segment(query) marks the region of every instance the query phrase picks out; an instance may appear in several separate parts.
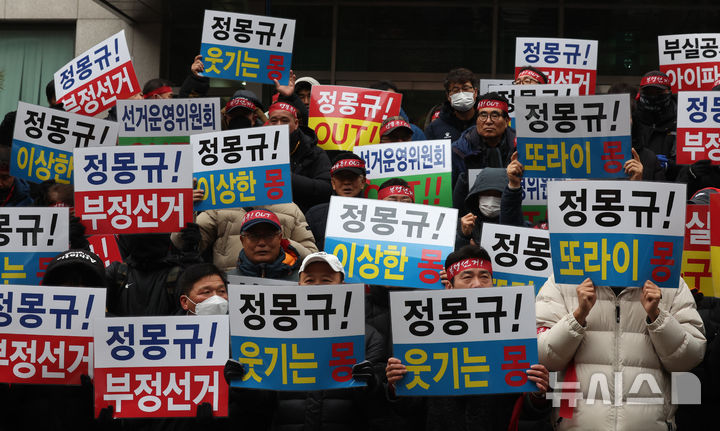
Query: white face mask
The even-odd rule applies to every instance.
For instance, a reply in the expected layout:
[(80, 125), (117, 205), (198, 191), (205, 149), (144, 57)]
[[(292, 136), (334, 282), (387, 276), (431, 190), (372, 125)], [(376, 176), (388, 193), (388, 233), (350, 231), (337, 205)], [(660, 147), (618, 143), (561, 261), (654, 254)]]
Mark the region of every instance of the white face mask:
[(459, 92), (450, 96), (451, 106), (456, 110), (460, 112), (465, 112), (469, 110), (473, 107), (474, 103), (474, 92)]
[(500, 212), (501, 202), (501, 198), (496, 196), (479, 196), (479, 209), (482, 215), (489, 218), (494, 218), (499, 216)]
[(188, 301), (189, 301), (195, 305), (195, 312), (192, 314), (201, 315), (223, 315), (228, 313), (228, 301), (222, 297), (218, 295), (214, 295), (210, 297), (199, 303), (194, 302), (187, 297)]

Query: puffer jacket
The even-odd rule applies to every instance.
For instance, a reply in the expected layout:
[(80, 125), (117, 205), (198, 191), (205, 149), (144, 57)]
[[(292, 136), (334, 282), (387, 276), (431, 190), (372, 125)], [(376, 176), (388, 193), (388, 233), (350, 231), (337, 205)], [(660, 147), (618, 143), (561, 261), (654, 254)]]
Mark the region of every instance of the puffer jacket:
[[(563, 418), (557, 423), (557, 408), (554, 414), (557, 429), (608, 430), (670, 430), (675, 428), (674, 417), (676, 407), (670, 404), (671, 384), (671, 372), (688, 372), (703, 359), (705, 340), (702, 323), (690, 291), (682, 278), (677, 289), (663, 288), (659, 315), (653, 323), (646, 323), (647, 315), (641, 303), (642, 289), (637, 287), (625, 288), (616, 296), (611, 287), (597, 286), (597, 299), (587, 318), (586, 327), (582, 327), (572, 315), (578, 304), (576, 285), (556, 284), (552, 275), (541, 289), (536, 300), (536, 321), (538, 329), (539, 361), (551, 371), (565, 371), (573, 359), (582, 396), (573, 411), (572, 418)], [(628, 404), (628, 398), (653, 397), (649, 384), (639, 379), (642, 388), (630, 390), (637, 377), (644, 373), (653, 376), (665, 400), (659, 404)], [(623, 390), (620, 404), (615, 401), (615, 372), (621, 373)], [(595, 403), (588, 403), (591, 378), (604, 375), (608, 385), (594, 383), (590, 397)], [(606, 402), (603, 402), (603, 392), (607, 387), (610, 392), (605, 394)], [(559, 376), (558, 381), (564, 381), (564, 376)]]
[[(201, 252), (208, 247), (213, 246), (213, 264), (224, 270), (235, 269), (240, 252), (243, 248), (240, 237), (240, 230), (243, 218), (247, 211), (254, 209), (265, 209), (273, 211), (280, 221), (283, 235), (298, 252), (301, 261), (308, 255), (318, 250), (312, 233), (301, 210), (294, 203), (204, 211), (198, 215), (197, 220), (202, 237), (199, 246)], [(182, 249), (182, 239), (180, 233), (172, 233), (171, 238), (176, 247)]]

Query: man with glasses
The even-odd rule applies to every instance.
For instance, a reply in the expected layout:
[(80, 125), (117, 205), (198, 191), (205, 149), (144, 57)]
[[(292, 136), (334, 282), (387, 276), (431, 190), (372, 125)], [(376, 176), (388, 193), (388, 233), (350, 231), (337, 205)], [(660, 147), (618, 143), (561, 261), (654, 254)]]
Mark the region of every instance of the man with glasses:
[(541, 70), (531, 66), (526, 66), (519, 69), (514, 82), (515, 85), (525, 85), (544, 84), (548, 84), (548, 79), (544, 72), (541, 71)]
[(256, 209), (245, 214), (241, 228), (241, 240), (243, 247), (239, 254), (236, 269), (228, 273), (232, 275), (236, 275), (297, 281), (300, 262), (298, 251), (290, 245), (289, 241), (283, 238), (281, 225), (279, 219), (272, 211), (265, 209)]
[(426, 125), (425, 132), (427, 140), (438, 139), (450, 139), (454, 141), (458, 139), (463, 131), (475, 123), (476, 115), (475, 103), (478, 92), (475, 77), (470, 69), (462, 68), (450, 70), (445, 79), (444, 84), (447, 99), (443, 105), (438, 118)]

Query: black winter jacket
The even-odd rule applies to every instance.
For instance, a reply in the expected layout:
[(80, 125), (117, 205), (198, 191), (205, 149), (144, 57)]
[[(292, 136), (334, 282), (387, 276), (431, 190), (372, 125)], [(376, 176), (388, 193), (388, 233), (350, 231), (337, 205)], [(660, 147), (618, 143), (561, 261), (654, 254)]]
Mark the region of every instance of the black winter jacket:
[(424, 131), (427, 140), (440, 139), (449, 139), (453, 141), (457, 140), (463, 131), (469, 127), (475, 125), (477, 118), (477, 111), (471, 120), (465, 121), (461, 120), (455, 115), (455, 111), (447, 100), (443, 105), (438, 118), (427, 124)]
[(290, 164), (292, 175), (292, 186), (293, 200), (304, 213), (311, 207), (320, 203), (328, 202), (332, 191), (330, 180), (330, 161), (324, 150), (317, 146), (317, 137), (314, 131), (304, 126), (299, 126), (299, 139), (295, 142), (290, 142)]

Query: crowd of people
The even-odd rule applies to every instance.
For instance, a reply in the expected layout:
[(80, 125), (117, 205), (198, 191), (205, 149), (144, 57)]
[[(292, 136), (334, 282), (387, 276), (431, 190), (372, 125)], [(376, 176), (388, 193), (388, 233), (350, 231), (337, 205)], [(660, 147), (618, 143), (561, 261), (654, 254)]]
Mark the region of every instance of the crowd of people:
[[(394, 388), (408, 373), (401, 359), (392, 356), (389, 287), (372, 285), (366, 288), (365, 361), (353, 367), (353, 378), (367, 382), (366, 388), (308, 392), (276, 392), (231, 388), (229, 418), (213, 418), (206, 406), (199, 406), (196, 419), (112, 420), (112, 410), (105, 407), (98, 418), (92, 418), (92, 382), (88, 379), (78, 388), (20, 384), (0, 385), (1, 425), (14, 429), (81, 429), (87, 427), (129, 429), (423, 430), (590, 429), (662, 430), (700, 426), (719, 400), (712, 388), (720, 377), (716, 334), (720, 319), (716, 300), (690, 290), (682, 278), (676, 289), (660, 288), (649, 280), (641, 287), (601, 287), (588, 278), (578, 286), (557, 284), (551, 276), (536, 296), (539, 361), (527, 370), (528, 379), (535, 383), (538, 391), (524, 394), (444, 397), (397, 397)], [(228, 274), (295, 281), (300, 285), (342, 284), (346, 273), (336, 256), (323, 252), (330, 196), (363, 198), (367, 182), (365, 161), (351, 152), (322, 150), (308, 120), (311, 87), (320, 83), (312, 77), (296, 78), (292, 72), (288, 86), (276, 83), (277, 97), (267, 108), (252, 91), (237, 90), (222, 110), (222, 128), (226, 130), (282, 124), (289, 127), (292, 203), (202, 211), (180, 232), (116, 235), (122, 259), (104, 268), (99, 258), (90, 251), (82, 222), (71, 217), (69, 250), (54, 259), (45, 272), (42, 285), (106, 287), (108, 316), (141, 316), (227, 314)], [(424, 130), (411, 123), (404, 111), (382, 123), (380, 142), (386, 144), (414, 140), (448, 139), (452, 141), (452, 203), (458, 210), (455, 251), (446, 258), (443, 279), (448, 289), (493, 287), (491, 256), (479, 246), (484, 222), (527, 227), (522, 214), (522, 181), (524, 170), (517, 156), (515, 132), (509, 125), (508, 102), (500, 93), (480, 94), (478, 80), (470, 69), (456, 68), (445, 75), (443, 101), (429, 111)], [(646, 74), (637, 88), (623, 84), (611, 86), (610, 93), (628, 93), (632, 101), (632, 157), (623, 163), (627, 179), (686, 183), (693, 203), (705, 203), (720, 183), (720, 168), (704, 160), (687, 167), (676, 163), (676, 134), (677, 102), (664, 73), (655, 70)], [(545, 393), (551, 389), (549, 372), (558, 372), (566, 382), (575, 379), (586, 396), (594, 373), (626, 375), (625, 388), (612, 387), (624, 400), (631, 380), (643, 372), (653, 376), (665, 397), (656, 404), (608, 404), (600, 400), (584, 399), (568, 414), (555, 409)], [(0, 201), (4, 207), (73, 206), (72, 186), (47, 181), (38, 185), (9, 175), (14, 113), (8, 113), (0, 126)], [(675, 423), (677, 406), (671, 405), (671, 372), (695, 371), (703, 385), (703, 405), (682, 407)], [(206, 95), (209, 87), (200, 56), (196, 57), (178, 97), (197, 97)], [(414, 203), (414, 190), (404, 179), (391, 178), (379, 186), (378, 199)], [(155, 99), (175, 97), (171, 85), (162, 79), (152, 79), (137, 97)], [(527, 66), (517, 73), (515, 85), (548, 83), (544, 72)], [(241, 379), (245, 368), (231, 360), (226, 367), (227, 379)], [(399, 92), (391, 81), (379, 81), (371, 88)], [(49, 106), (61, 110), (50, 82), (47, 94)], [(472, 169), (483, 169), (476, 179), (467, 175)], [(551, 220), (543, 220), (534, 226), (546, 229)], [(195, 200), (202, 199), (202, 191), (195, 191)], [(108, 119), (115, 120), (117, 114), (111, 110)]]

